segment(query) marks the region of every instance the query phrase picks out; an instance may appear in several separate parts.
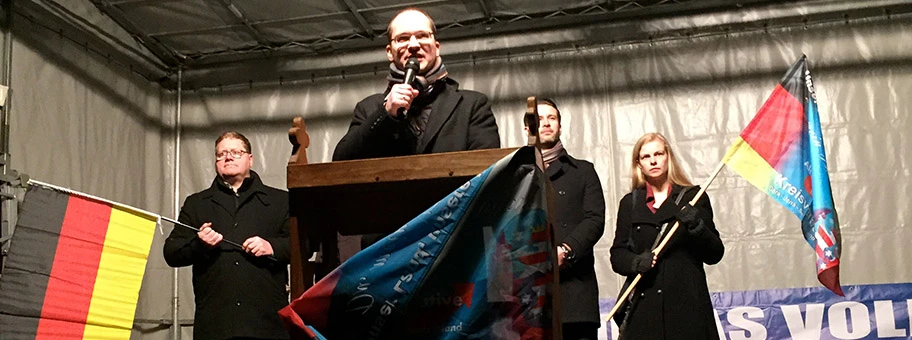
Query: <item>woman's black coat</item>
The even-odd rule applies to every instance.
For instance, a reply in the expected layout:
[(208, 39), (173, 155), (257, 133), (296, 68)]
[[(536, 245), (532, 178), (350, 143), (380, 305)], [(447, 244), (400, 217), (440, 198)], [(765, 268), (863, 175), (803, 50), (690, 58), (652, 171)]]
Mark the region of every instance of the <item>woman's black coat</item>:
[[(709, 197), (705, 193), (695, 206), (698, 210), (698, 216), (703, 226), (692, 231), (681, 225), (659, 257), (656, 265), (645, 274), (635, 290), (633, 307), (626, 317), (626, 325), (622, 328), (621, 335), (625, 340), (640, 339), (718, 339), (713, 309), (706, 281), (704, 264), (717, 264), (724, 255), (724, 247), (713, 222), (713, 213)], [(615, 272), (630, 277), (636, 276), (633, 262), (636, 255), (650, 251), (663, 223), (667, 222), (669, 231), (676, 221), (675, 214), (696, 195), (700, 187), (690, 187), (683, 196), (679, 204), (675, 204), (675, 200), (684, 187), (673, 186), (671, 192), (656, 213), (652, 213), (646, 205), (646, 188), (637, 189), (636, 202), (632, 202), (633, 198), (630, 192), (619, 203), (615, 240), (610, 250), (612, 267)]]

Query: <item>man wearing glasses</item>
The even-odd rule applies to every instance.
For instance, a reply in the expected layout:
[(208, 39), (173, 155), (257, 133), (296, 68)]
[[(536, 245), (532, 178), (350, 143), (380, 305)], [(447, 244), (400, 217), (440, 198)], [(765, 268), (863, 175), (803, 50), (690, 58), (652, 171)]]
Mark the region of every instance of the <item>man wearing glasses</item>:
[[(386, 53), (391, 67), (386, 92), (371, 95), (357, 104), (348, 132), (336, 146), (333, 156), (333, 161), (496, 148), (500, 148), (500, 140), (495, 119), (486, 96), (478, 92), (460, 89), (457, 82), (449, 77), (439, 52), (440, 44), (436, 39), (436, 30), (433, 19), (426, 13), (413, 7), (397, 13), (388, 26), (389, 42), (386, 47)], [(404, 84), (407, 62), (413, 56), (419, 63), (418, 77), (410, 84)]]
[[(485, 149), (501, 147), (498, 128), (487, 97), (479, 92), (461, 89), (456, 81), (450, 78), (440, 55), (440, 44), (436, 39), (436, 29), (433, 19), (425, 12), (415, 8), (408, 8), (398, 13), (388, 25), (389, 42), (386, 47), (386, 55), (391, 64), (386, 91), (369, 96), (356, 105), (349, 130), (336, 146), (333, 156), (334, 161)], [(410, 84), (405, 84), (406, 65), (410, 58), (416, 58), (419, 64), (418, 77)], [(384, 235), (372, 234), (362, 236), (361, 244), (364, 248), (380, 239)]]
[[(200, 229), (196, 232), (176, 225), (163, 245), (163, 256), (171, 267), (192, 266), (194, 291), (196, 307), (193, 339), (287, 339), (288, 335), (276, 312), (288, 304), (286, 285), (290, 249), (287, 223), (289, 217), (287, 192), (264, 185), (256, 173), (252, 171), (253, 157), (249, 140), (238, 132), (225, 132), (216, 140), (215, 161), (217, 176), (209, 188), (188, 197), (181, 209), (179, 221)], [(241, 244), (240, 249), (224, 241), (231, 241)]]

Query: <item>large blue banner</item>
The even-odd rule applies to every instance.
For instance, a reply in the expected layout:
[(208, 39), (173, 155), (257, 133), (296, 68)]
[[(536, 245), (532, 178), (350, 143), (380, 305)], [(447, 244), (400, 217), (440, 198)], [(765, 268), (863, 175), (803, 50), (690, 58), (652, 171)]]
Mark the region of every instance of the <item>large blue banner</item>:
[(294, 339), (320, 339), (314, 329), (329, 339), (551, 339), (553, 331), (552, 319), (552, 254), (555, 250), (546, 214), (546, 179), (535, 163), (537, 151), (532, 147), (522, 147), (472, 179), (392, 234), (346, 261), (280, 312)]
[[(912, 324), (909, 319), (912, 308), (912, 283), (889, 284), (842, 286), (845, 297), (837, 296), (825, 288), (801, 288), (712, 293), (720, 339), (737, 340), (786, 339), (807, 340), (832, 339), (912, 339)], [(613, 321), (602, 325), (599, 335), (600, 339), (617, 339), (617, 326)], [(613, 306), (615, 299), (600, 299), (600, 311), (605, 317)], [(681, 312), (686, 312), (686, 306), (682, 306)]]

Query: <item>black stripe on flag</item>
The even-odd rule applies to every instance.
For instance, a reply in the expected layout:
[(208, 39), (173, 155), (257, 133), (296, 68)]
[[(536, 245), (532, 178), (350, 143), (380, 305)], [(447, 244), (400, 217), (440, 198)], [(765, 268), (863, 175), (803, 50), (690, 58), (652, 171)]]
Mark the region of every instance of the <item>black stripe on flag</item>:
[(10, 249), (0, 281), (0, 326), (5, 338), (15, 339), (22, 338), (34, 338), (38, 325), (63, 221), (70, 195), (54, 190), (32, 185), (28, 189), (19, 212), (19, 219), (10, 241)]

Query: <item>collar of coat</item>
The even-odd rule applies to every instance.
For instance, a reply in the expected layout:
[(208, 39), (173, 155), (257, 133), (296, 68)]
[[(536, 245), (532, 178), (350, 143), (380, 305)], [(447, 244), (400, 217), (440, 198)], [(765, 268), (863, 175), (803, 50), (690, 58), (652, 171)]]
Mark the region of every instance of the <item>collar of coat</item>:
[[(256, 172), (251, 170), (250, 177), (244, 179), (236, 194), (219, 176), (215, 177), (210, 188), (204, 191), (202, 197), (204, 199), (210, 199), (227, 210), (232, 212), (245, 203), (253, 197), (258, 197), (263, 205), (269, 205), (269, 201), (265, 199), (266, 191), (266, 187), (261, 180)], [(238, 200), (236, 202), (233, 196), (237, 196)]]
[(558, 154), (556, 159), (547, 167), (546, 171), (546, 175), (552, 180), (572, 169), (579, 167), (579, 163), (580, 161), (570, 156), (568, 152), (564, 149)]
[(459, 91), (459, 83), (448, 77), (437, 82), (439, 87), (434, 89), (434, 97), (429, 104), (434, 106), (428, 118), (426, 129), (419, 139), (417, 149), (419, 155), (430, 152), (431, 141), (435, 139), (445, 122), (447, 122), (453, 114), (457, 106), (462, 101), (462, 95)]
[(691, 187), (681, 200), (679, 205), (674, 203), (680, 192), (687, 187), (673, 184), (671, 190), (666, 199), (653, 215), (645, 203), (647, 190), (644, 186), (636, 189), (637, 193), (635, 202), (631, 202), (634, 206), (633, 208), (632, 221), (634, 225), (641, 224), (660, 224), (666, 222), (673, 223), (675, 215), (683, 204), (687, 204), (689, 200), (699, 189), (697, 186)]

